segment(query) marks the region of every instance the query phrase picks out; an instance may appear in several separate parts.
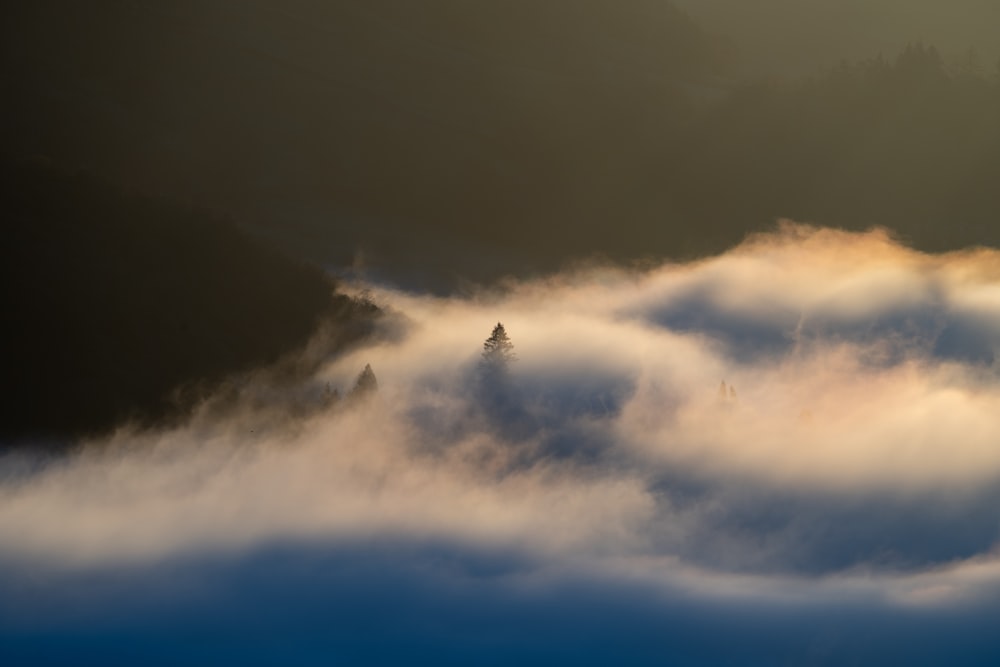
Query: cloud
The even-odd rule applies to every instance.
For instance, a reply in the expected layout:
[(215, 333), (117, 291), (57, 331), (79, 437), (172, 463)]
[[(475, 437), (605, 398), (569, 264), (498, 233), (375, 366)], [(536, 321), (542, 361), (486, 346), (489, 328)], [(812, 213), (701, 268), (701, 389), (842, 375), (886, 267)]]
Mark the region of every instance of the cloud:
[[(420, 577), (406, 563), (435, 563), (435, 573), (458, 591), (471, 576), (476, 591), (495, 603), (526, 586), (560, 610), (574, 595), (595, 596), (589, 581), (630, 610), (669, 615), (696, 608), (729, 613), (733, 630), (748, 627), (743, 605), (767, 608), (785, 619), (805, 610), (824, 618), (848, 608), (886, 621), (904, 613), (907, 628), (923, 627), (927, 619), (976, 614), (999, 593), (1000, 409), (1000, 253), (987, 249), (931, 256), (902, 247), (882, 230), (860, 234), (788, 224), (718, 257), (646, 270), (593, 267), (464, 297), (432, 297), (369, 284), (372, 297), (395, 314), (382, 341), (333, 360), (308, 382), (347, 389), (367, 362), (378, 376), (379, 393), (368, 401), (313, 412), (291, 409), (309, 389), (273, 396), (267, 411), (256, 403), (204, 410), (183, 427), (163, 432), (123, 431), (109, 441), (86, 443), (77, 454), (45, 463), (11, 455), (0, 461), (0, 586), (18, 598), (11, 582), (26, 571), (73, 581), (90, 571), (159, 571), (174, 562), (200, 582), (204, 562), (230, 562), (238, 570), (274, 545), (361, 563), (386, 557), (410, 594)], [(519, 358), (505, 377), (486, 378), (478, 371), (480, 346), (498, 319), (505, 324)], [(469, 602), (449, 597), (450, 613)], [(332, 595), (345, 584), (325, 578)], [(39, 600), (60, 597), (45, 586)]]

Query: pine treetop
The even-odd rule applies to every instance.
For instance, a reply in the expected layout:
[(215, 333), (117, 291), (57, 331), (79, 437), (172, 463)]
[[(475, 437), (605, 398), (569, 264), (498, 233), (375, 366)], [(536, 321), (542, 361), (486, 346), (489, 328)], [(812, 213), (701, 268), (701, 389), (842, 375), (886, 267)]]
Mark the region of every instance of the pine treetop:
[(502, 323), (498, 322), (491, 334), (483, 344), (482, 358), (489, 365), (500, 367), (506, 366), (507, 363), (516, 360), (516, 356), (513, 350), (514, 346), (509, 337)]

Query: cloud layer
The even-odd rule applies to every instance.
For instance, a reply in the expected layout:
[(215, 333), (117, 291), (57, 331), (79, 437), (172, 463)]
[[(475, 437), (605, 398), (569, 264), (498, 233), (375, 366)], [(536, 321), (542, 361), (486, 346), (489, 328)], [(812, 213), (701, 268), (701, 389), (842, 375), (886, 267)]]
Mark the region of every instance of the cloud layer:
[[(46, 462), (11, 456), (0, 462), (0, 585), (15, 601), (28, 594), (11, 583), (27, 572), (52, 580), (123, 567), (134, 571), (179, 562), (235, 562), (279, 544), (363, 551), (363, 559), (425, 562), (431, 549), (435, 573), (456, 585), (467, 577), (507, 590), (546, 590), (553, 600), (571, 599), (585, 580), (607, 591), (643, 591), (655, 616), (667, 599), (743, 618), (744, 606), (786, 614), (853, 609), (883, 619), (978, 616), (999, 598), (1000, 478), (1000, 253), (988, 249), (930, 256), (904, 248), (883, 231), (856, 234), (787, 223), (774, 233), (754, 237), (729, 253), (695, 263), (640, 270), (593, 267), (466, 297), (438, 298), (367, 285), (374, 299), (392, 311), (383, 341), (332, 361), (294, 397), (275, 395), (265, 409), (258, 400), (221, 412), (208, 407), (183, 428), (161, 433), (122, 432), (110, 442), (88, 443), (72, 457)], [(290, 404), (327, 383), (345, 390), (367, 362), (378, 375), (380, 390), (373, 398), (309, 413)], [(505, 324), (519, 358), (505, 375), (484, 375), (479, 362), (480, 345), (499, 319)], [(39, 600), (60, 599), (40, 584)], [(17, 617), (10, 602), (0, 618)]]

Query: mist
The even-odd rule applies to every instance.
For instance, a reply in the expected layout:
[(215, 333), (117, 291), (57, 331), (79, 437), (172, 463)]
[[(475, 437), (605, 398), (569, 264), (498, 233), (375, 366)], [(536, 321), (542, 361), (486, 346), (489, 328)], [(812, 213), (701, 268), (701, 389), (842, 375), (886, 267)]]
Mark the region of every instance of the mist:
[[(353, 662), (378, 662), (404, 655), (447, 661), (483, 655), (500, 635), (508, 643), (489, 660), (524, 655), (646, 663), (687, 654), (680, 662), (733, 661), (750, 650), (760, 663), (892, 659), (931, 663), (962, 649), (967, 664), (989, 664), (999, 653), (993, 634), (1000, 590), (996, 505), (1000, 498), (1000, 367), (1000, 254), (987, 248), (931, 255), (905, 247), (884, 230), (849, 232), (787, 222), (716, 257), (649, 267), (594, 265), (452, 297), (427, 296), (382, 284), (353, 284), (386, 313), (375, 339), (322, 365), (300, 388), (272, 395), (266, 409), (247, 397), (269, 390), (249, 375), (240, 401), (206, 402), (180, 427), (155, 430), (123, 427), (111, 437), (81, 442), (71, 455), (46, 458), (18, 451), (0, 458), (0, 634), (10, 659), (62, 655), (30, 638), (63, 637), (70, 651), (85, 631), (98, 643), (140, 638), (165, 647), (164, 622), (185, 629), (230, 627), (220, 636), (255, 623), (318, 648), (300, 654), (301, 665), (331, 651)], [(365, 363), (377, 373), (379, 390), (319, 409), (296, 409), (296, 403), (330, 385), (346, 395)], [(481, 344), (499, 319), (518, 354), (502, 374), (484, 371)], [(729, 648), (690, 638), (717, 624), (734, 639)], [(254, 663), (278, 659), (249, 637), (238, 643)], [(179, 660), (196, 646), (185, 638), (159, 657), (164, 665)], [(537, 632), (530, 621), (537, 613), (563, 619)], [(396, 637), (394, 648), (375, 649), (365, 636)], [(328, 632), (309, 618), (319, 608), (334, 625)], [(590, 640), (565, 633), (577, 622)], [(676, 626), (656, 641), (658, 622)]]

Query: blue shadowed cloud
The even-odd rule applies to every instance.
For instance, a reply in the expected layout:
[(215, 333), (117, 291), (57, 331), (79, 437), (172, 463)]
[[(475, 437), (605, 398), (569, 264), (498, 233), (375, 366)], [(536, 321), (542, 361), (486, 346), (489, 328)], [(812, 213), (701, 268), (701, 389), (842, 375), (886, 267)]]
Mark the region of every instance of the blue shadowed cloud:
[[(53, 460), (10, 454), (0, 460), (0, 664), (78, 664), (540, 664), (994, 664), (998, 658), (1000, 503), (1000, 382), (994, 354), (1000, 347), (1000, 256), (991, 250), (928, 256), (902, 247), (881, 231), (859, 234), (788, 225), (717, 257), (644, 271), (595, 269), (516, 284), (501, 292), (443, 299), (372, 287), (372, 296), (398, 315), (379, 342), (332, 360), (301, 388), (283, 393), (247, 377), (244, 401), (208, 402), (188, 423), (156, 433), (128, 430)], [(519, 357), (503, 372), (484, 372), (479, 351), (499, 317)], [(346, 393), (367, 363), (377, 375), (378, 392), (318, 410), (315, 399), (327, 384)]]

